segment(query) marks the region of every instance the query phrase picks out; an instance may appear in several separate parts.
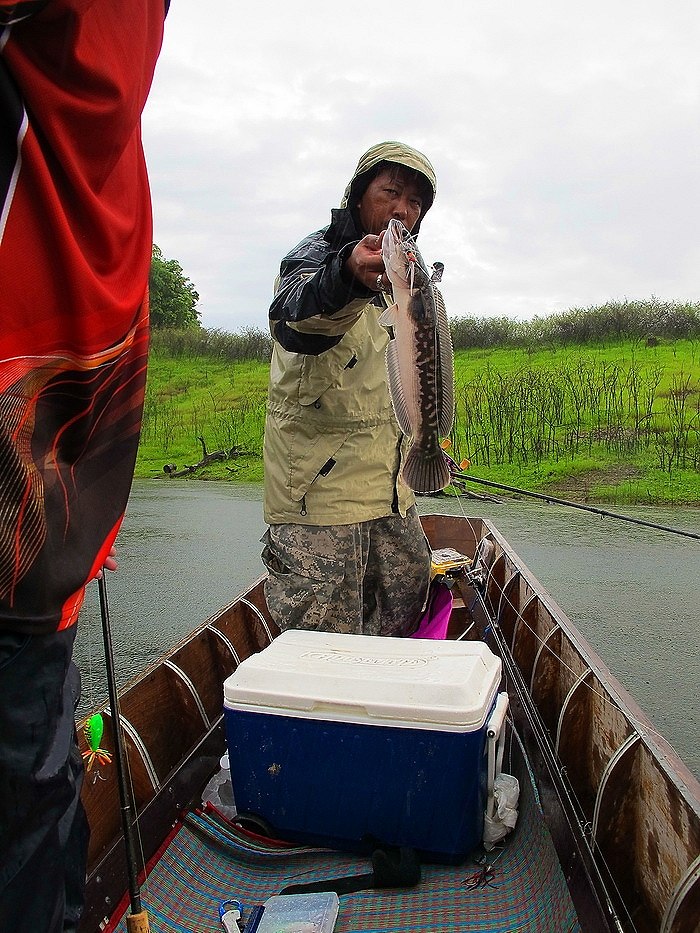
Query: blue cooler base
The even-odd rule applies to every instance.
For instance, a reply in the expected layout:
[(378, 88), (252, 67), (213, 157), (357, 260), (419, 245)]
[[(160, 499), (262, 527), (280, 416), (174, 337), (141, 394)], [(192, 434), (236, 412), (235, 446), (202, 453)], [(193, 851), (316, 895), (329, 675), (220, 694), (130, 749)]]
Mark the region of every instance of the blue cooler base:
[(485, 730), (462, 733), (317, 720), (225, 708), (225, 719), (233, 789), (237, 811), (254, 813), (269, 822), (279, 837), (302, 843), (358, 851), (372, 850), (378, 843), (416, 848), (424, 859), (439, 862), (459, 862), (481, 843), (485, 800)]

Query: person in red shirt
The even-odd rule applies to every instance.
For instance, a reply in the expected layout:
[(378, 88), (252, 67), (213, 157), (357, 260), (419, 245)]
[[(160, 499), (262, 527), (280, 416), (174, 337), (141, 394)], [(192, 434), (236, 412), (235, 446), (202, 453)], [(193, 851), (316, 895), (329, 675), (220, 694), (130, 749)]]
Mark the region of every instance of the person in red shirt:
[(81, 683), (71, 655), (85, 585), (107, 566), (128, 500), (139, 437), (145, 384), (148, 337), (148, 282), (152, 245), (151, 201), (139, 125), (161, 45), (167, 0), (0, 0), (0, 386), (0, 929), (38, 933), (76, 928), (84, 884), (88, 831), (79, 798), (83, 767), (75, 738), (74, 714)]

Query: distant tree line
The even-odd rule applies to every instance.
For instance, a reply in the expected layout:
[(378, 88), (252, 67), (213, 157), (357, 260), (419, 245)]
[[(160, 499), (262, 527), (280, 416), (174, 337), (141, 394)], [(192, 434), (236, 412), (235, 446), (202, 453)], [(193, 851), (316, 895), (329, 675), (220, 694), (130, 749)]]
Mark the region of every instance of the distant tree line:
[[(653, 297), (648, 300), (611, 301), (599, 306), (571, 309), (564, 312), (522, 321), (507, 317), (454, 317), (450, 321), (454, 349), (509, 347), (537, 347), (637, 339), (649, 342), (663, 339), (696, 338), (700, 336), (700, 302), (663, 301)], [(268, 360), (273, 343), (268, 332), (251, 328), (235, 333), (200, 327), (199, 295), (177, 260), (165, 258), (158, 246), (154, 243), (151, 262), (150, 293), (152, 333), (160, 332), (153, 345), (175, 356), (185, 355), (214, 357), (232, 360)]]
[[(478, 348), (515, 347), (521, 348), (609, 342), (627, 339), (638, 339), (650, 344), (663, 339), (700, 339), (700, 303), (652, 300), (613, 302), (585, 309), (575, 308), (558, 314), (521, 321), (506, 317), (465, 317), (452, 319), (450, 323), (455, 350)], [(153, 349), (176, 357), (202, 356), (229, 360), (233, 362), (248, 360), (269, 361), (273, 342), (269, 332), (250, 327), (236, 333), (197, 326), (166, 328), (159, 326), (152, 334)]]

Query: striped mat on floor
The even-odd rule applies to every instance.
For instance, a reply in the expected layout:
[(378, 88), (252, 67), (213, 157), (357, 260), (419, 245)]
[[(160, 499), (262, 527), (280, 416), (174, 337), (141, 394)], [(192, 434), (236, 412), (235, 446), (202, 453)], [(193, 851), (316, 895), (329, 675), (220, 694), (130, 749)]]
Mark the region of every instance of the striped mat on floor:
[[(440, 933), (570, 933), (581, 930), (531, 785), (522, 781), (518, 824), (502, 849), (489, 853), (494, 875), (488, 884), (479, 883), (479, 866), (470, 860), (459, 866), (423, 865), (421, 882), (414, 888), (363, 891), (341, 896), (335, 933), (406, 933), (419, 930)], [(151, 933), (222, 933), (217, 907), (224, 899), (237, 898), (244, 903), (244, 920), (252, 907), (290, 884), (371, 872), (370, 859), (323, 849), (277, 846), (238, 830), (210, 813), (190, 813), (152, 870), (141, 892), (143, 907), (148, 913)], [(126, 921), (123, 916), (114, 930), (125, 933)]]

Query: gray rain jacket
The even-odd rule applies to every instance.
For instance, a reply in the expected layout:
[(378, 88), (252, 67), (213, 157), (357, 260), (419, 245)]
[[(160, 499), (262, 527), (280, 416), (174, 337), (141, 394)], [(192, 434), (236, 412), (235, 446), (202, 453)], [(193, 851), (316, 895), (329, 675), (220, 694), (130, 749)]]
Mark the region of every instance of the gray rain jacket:
[[(405, 512), (415, 502), (412, 491), (400, 479), (399, 472), (407, 443), (396, 421), (388, 391), (385, 356), (389, 333), (377, 320), (386, 303), (379, 294), (343, 276), (343, 265), (362, 235), (356, 213), (351, 207), (364, 189), (363, 175), (382, 161), (394, 162), (420, 172), (429, 182), (434, 196), (436, 185), (433, 168), (421, 153), (400, 143), (390, 142), (375, 146), (362, 157), (329, 226), (306, 238), (283, 259), (270, 314), (273, 342), (264, 447), (264, 513), (267, 524), (289, 523), (323, 525), (356, 523)], [(415, 232), (432, 201), (425, 206)]]

